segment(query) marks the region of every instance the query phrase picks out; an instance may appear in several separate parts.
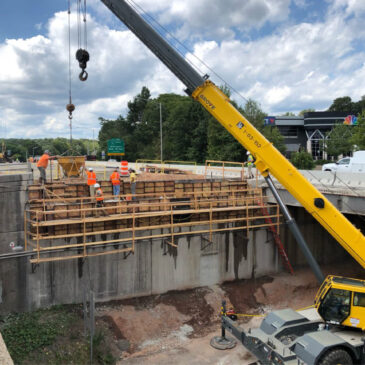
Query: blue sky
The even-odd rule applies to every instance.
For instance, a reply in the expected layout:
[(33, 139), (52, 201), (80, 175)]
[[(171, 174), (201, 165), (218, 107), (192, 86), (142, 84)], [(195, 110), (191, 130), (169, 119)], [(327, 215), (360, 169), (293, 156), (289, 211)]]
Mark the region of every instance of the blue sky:
[[(336, 97), (349, 96), (356, 102), (365, 94), (365, 31), (363, 26), (365, 18), (365, 0), (199, 0), (132, 0), (149, 13), (192, 51), (185, 56), (193, 60), (200, 72), (210, 74), (213, 81), (222, 85), (215, 72), (243, 96), (257, 101), (265, 113), (272, 115), (281, 114), (288, 111), (296, 113), (304, 109), (326, 110)], [(68, 0), (0, 1), (0, 137), (24, 137), (35, 138), (69, 136), (68, 119), (65, 107), (68, 102)], [(83, 84), (78, 79), (79, 67), (74, 57), (77, 47), (76, 0), (71, 0), (71, 24), (72, 98), (76, 108), (73, 121), (74, 138), (89, 138), (99, 130), (99, 117), (114, 119), (120, 114), (125, 115), (127, 104), (146, 85), (153, 95), (172, 92), (183, 94), (184, 87), (99, 0), (87, 0), (88, 49), (91, 58), (88, 65), (89, 79)], [(244, 100), (233, 93), (233, 98), (240, 104), (244, 104)], [(194, 56), (204, 61), (212, 70), (207, 69)]]

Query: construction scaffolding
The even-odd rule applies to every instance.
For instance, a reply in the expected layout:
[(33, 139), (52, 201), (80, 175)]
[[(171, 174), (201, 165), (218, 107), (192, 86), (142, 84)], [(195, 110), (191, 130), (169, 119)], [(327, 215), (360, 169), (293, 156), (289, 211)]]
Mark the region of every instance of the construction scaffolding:
[[(250, 229), (276, 226), (276, 232), (279, 232), (280, 217), (278, 205), (268, 205), (261, 189), (247, 187), (246, 183), (241, 181), (199, 181), (175, 181), (138, 182), (137, 191), (145, 191), (132, 197), (129, 191), (129, 182), (120, 190), (128, 193), (115, 197), (106, 194), (103, 207), (96, 208), (95, 198), (82, 195), (79, 191), (85, 192), (85, 184), (72, 185), (74, 197), (64, 197), (68, 195), (61, 192), (59, 185), (52, 189), (48, 188), (33, 187), (30, 191), (38, 198), (29, 200), (24, 218), (25, 230), (25, 249), (35, 252), (30, 262), (37, 264), (44, 262), (65, 260), (120, 253), (128, 255), (134, 252), (136, 244), (144, 240), (161, 239), (165, 245), (178, 249), (178, 237), (193, 235), (200, 235), (208, 244), (213, 242), (215, 233), (243, 230), (247, 237)], [(64, 192), (71, 191), (70, 186), (64, 186)], [(110, 183), (102, 182), (105, 186)], [(44, 195), (48, 198), (39, 198)]]

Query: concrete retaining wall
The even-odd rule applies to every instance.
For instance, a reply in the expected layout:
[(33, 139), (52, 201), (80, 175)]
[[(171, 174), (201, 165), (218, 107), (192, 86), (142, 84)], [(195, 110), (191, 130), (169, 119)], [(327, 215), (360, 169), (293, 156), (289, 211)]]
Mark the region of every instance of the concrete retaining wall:
[[(40, 264), (32, 274), (31, 266), (27, 257), (15, 258), (0, 261), (0, 314), (12, 311), (27, 311), (55, 304), (82, 302), (84, 288), (95, 290), (97, 301), (105, 301), (130, 297), (162, 293), (171, 290), (178, 290), (214, 284), (229, 280), (263, 276), (281, 270), (281, 260), (278, 256), (271, 234), (265, 228), (251, 230), (247, 239), (245, 231), (222, 232), (214, 234), (211, 244), (200, 236), (187, 236), (174, 240), (178, 245), (178, 250), (160, 240), (148, 240), (137, 243), (135, 253), (125, 258), (123, 254), (106, 255), (87, 259), (83, 264), (81, 260), (71, 260)], [(19, 175), (18, 177), (0, 176), (0, 183), (3, 190), (0, 191), (0, 253), (10, 252), (9, 242), (13, 241), (19, 244), (23, 242), (23, 209), (26, 198), (26, 188), (30, 175)], [(301, 208), (294, 208), (293, 213), (320, 264), (325, 263), (342, 262), (347, 253)], [(290, 233), (284, 228), (281, 232), (293, 266), (305, 264), (304, 259)]]
[(135, 254), (124, 258), (123, 253), (89, 258), (82, 265), (80, 260), (71, 260), (41, 264), (36, 269), (35, 273), (31, 273), (31, 266), (26, 258), (15, 258), (1, 262), (0, 275), (1, 299), (0, 312), (17, 311), (25, 311), (56, 304), (82, 302), (84, 287), (93, 289), (99, 301), (162, 293), (171, 290), (178, 290), (214, 284), (229, 280), (265, 275), (279, 270), (277, 254), (272, 242), (266, 243), (266, 229), (250, 231), (250, 237), (248, 241), (243, 232), (214, 234), (213, 243), (209, 244), (199, 236), (181, 237), (177, 239), (178, 249), (166, 244), (159, 240), (139, 242), (136, 246)]
[(0, 254), (5, 253), (10, 251), (9, 244), (13, 241), (16, 245), (24, 243), (24, 208), (27, 198), (27, 186), (31, 183), (32, 177), (31, 173), (23, 173), (25, 174), (13, 175), (0, 175)]

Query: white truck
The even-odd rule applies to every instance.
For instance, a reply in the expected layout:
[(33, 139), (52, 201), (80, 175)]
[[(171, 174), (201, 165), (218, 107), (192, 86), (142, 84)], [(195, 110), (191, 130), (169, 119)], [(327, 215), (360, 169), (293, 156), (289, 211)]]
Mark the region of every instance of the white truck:
[(353, 157), (345, 157), (339, 160), (335, 163), (330, 163), (322, 165), (322, 171), (344, 172), (359, 173), (365, 173), (365, 151), (357, 151), (353, 153)]

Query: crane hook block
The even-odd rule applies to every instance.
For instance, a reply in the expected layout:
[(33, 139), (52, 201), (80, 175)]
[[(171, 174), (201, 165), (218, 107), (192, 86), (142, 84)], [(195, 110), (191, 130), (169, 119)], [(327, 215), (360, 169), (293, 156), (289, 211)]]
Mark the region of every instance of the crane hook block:
[(76, 59), (78, 60), (80, 68), (82, 69), (82, 71), (79, 75), (79, 79), (82, 81), (86, 81), (88, 77), (88, 73), (85, 70), (87, 66), (87, 62), (89, 61), (90, 57), (88, 52), (86, 51), (88, 50), (82, 49), (81, 48), (76, 51)]
[(70, 113), (72, 113), (75, 109), (75, 108), (74, 104), (70, 103), (68, 105), (67, 103), (66, 110)]

